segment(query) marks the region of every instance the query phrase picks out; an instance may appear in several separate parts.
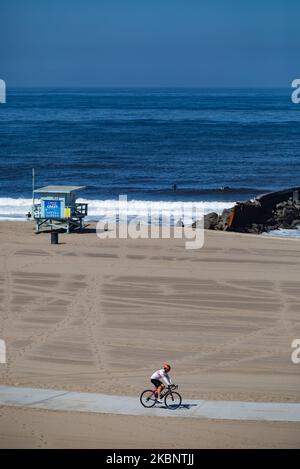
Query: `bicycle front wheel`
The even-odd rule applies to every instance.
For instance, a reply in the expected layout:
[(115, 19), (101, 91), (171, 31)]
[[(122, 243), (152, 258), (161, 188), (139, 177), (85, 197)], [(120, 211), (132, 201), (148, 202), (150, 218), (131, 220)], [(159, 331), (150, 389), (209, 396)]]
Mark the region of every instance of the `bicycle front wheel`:
[(146, 390), (141, 394), (140, 399), (140, 401), (143, 406), (147, 408), (149, 408), (153, 407), (156, 403), (157, 400), (154, 392), (152, 391), (154, 390)]
[(169, 409), (175, 410), (176, 409), (180, 407), (182, 400), (182, 399), (181, 395), (177, 392), (171, 392), (166, 395), (164, 400), (165, 406)]

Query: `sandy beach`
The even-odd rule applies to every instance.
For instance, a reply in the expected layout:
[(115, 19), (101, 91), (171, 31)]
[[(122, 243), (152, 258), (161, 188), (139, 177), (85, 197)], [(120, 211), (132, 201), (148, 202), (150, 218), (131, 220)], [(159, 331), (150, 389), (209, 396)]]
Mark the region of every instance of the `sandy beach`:
[[(172, 375), (184, 397), (200, 399), (278, 402), (300, 402), (300, 366), (291, 362), (291, 342), (300, 336), (300, 253), (298, 240), (274, 239), (261, 236), (211, 232), (205, 232), (205, 246), (198, 250), (186, 250), (182, 239), (100, 240), (91, 229), (81, 234), (60, 234), (60, 245), (50, 245), (50, 234), (35, 235), (32, 223), (4, 222), (0, 224), (1, 338), (6, 341), (8, 364), (0, 366), (0, 383), (8, 385), (52, 388), (126, 395), (136, 395), (149, 385), (149, 376), (166, 360), (173, 365)], [(168, 434), (165, 440), (156, 441), (151, 430), (155, 424), (155, 418), (94, 415), (0, 408), (0, 446), (38, 447), (42, 440), (50, 446), (121, 447), (171, 447), (223, 447), (261, 446), (270, 447), (300, 447), (300, 424), (250, 422), (180, 421)], [(169, 425), (167, 417), (162, 425)]]
[(287, 423), (279, 422), (241, 422), (209, 420), (195, 420), (166, 418), (159, 420), (160, 431), (157, 431), (158, 419), (150, 417), (145, 417), (85, 414), (73, 412), (53, 412), (38, 410), (5, 407), (0, 409), (0, 448), (107, 448), (160, 448), (179, 449), (194, 448), (299, 448), (300, 434), (300, 425), (292, 422)]

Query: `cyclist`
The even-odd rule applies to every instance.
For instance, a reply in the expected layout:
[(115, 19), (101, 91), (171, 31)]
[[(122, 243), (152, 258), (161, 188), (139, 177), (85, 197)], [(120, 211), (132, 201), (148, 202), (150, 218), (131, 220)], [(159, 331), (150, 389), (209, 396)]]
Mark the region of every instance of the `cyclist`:
[(165, 387), (165, 385), (170, 386), (173, 384), (168, 374), (171, 370), (171, 366), (169, 364), (165, 363), (162, 368), (153, 373), (150, 379), (152, 383), (155, 387), (155, 391), (157, 392), (157, 399), (159, 403), (162, 403), (160, 396), (162, 391)]

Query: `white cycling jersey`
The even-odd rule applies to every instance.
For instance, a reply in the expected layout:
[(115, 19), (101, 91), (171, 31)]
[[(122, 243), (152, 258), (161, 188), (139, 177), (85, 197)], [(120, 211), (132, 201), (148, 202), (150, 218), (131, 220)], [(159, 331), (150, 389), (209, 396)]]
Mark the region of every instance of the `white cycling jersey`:
[(154, 379), (161, 380), (167, 385), (171, 385), (173, 384), (171, 379), (167, 373), (164, 369), (160, 369), (153, 373), (150, 379)]

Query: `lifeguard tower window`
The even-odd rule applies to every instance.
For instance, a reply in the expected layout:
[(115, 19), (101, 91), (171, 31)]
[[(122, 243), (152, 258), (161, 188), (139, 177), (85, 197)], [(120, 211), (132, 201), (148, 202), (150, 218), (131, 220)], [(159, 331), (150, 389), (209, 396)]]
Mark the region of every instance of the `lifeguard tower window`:
[[(42, 228), (51, 229), (64, 229), (68, 232), (75, 230), (83, 230), (84, 226), (84, 219), (87, 215), (88, 211), (88, 204), (76, 202), (77, 192), (85, 189), (85, 186), (46, 186), (41, 188), (34, 190), (34, 195), (32, 211), (32, 216), (36, 222), (36, 233), (40, 232)], [(39, 202), (35, 204), (35, 194), (39, 200)]]

